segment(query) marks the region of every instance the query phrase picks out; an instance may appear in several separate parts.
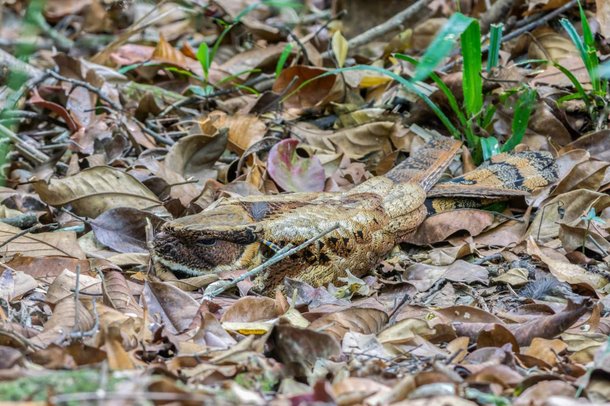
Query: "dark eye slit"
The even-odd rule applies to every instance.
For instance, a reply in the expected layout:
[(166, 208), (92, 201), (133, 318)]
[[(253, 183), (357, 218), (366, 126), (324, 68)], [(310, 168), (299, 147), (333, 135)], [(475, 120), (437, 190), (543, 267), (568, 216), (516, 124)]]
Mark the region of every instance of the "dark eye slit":
[(198, 244), (206, 246), (211, 246), (215, 245), (217, 240), (212, 238), (206, 239), (201, 238), (203, 239), (198, 239), (197, 242)]

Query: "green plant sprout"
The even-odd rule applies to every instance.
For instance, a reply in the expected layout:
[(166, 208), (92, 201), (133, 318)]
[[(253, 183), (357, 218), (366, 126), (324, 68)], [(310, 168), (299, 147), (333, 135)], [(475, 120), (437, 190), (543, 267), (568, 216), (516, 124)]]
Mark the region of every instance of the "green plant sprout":
[(575, 99), (581, 99), (585, 104), (592, 120), (597, 123), (597, 129), (601, 128), (607, 117), (607, 112), (608, 104), (606, 98), (608, 91), (608, 86), (607, 75), (604, 69), (600, 69), (596, 46), (594, 37), (582, 6), (579, 1), (579, 8), (583, 37), (581, 38), (576, 29), (570, 21), (564, 18), (559, 21), (565, 30), (578, 51), (585, 67), (593, 88), (591, 92), (587, 92), (575, 76), (567, 69), (557, 62), (553, 62), (553, 65), (563, 73), (570, 81), (576, 89), (576, 93), (565, 96), (558, 100), (559, 103)]
[(589, 236), (590, 228), (592, 223), (596, 223), (601, 225), (605, 225), (605, 221), (600, 217), (596, 215), (596, 211), (593, 207), (589, 209), (586, 215), (581, 217), (580, 219), (585, 222), (587, 229), (586, 227), (585, 233), (583, 237), (582, 248), (582, 253), (585, 254), (585, 248), (586, 242)]

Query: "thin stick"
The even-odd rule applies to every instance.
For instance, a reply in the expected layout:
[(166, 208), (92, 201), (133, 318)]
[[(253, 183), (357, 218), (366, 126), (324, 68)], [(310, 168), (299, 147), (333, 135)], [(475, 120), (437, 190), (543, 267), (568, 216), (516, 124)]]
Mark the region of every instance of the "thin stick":
[(76, 269), (76, 273), (75, 290), (74, 294), (75, 308), (75, 318), (74, 316), (75, 322), (74, 327), (71, 336), (76, 335), (77, 337), (82, 333), (78, 327), (79, 319), (79, 304), (80, 280), (81, 268), (80, 264), (77, 264)]
[[(385, 22), (372, 28), (348, 41), (349, 49), (354, 49), (363, 45), (400, 27), (406, 20), (420, 12), (423, 9), (432, 1), (428, 0), (419, 0), (410, 6)], [(327, 50), (322, 55), (322, 57), (327, 58), (332, 55), (332, 50)]]
[[(219, 287), (215, 288), (211, 284), (206, 291), (201, 301), (210, 300), (229, 289), (233, 288), (240, 282), (252, 276), (256, 276), (264, 270), (299, 251), (307, 247), (326, 235), (339, 228), (339, 224), (335, 224), (334, 226), (326, 230), (295, 247), (291, 244), (289, 244), (284, 247), (264, 263), (256, 267), (230, 282)], [(208, 292), (209, 287), (210, 288), (214, 289)]]
[(28, 159), (37, 163), (43, 163), (49, 160), (49, 157), (45, 154), (34, 148), (18, 137), (16, 133), (15, 133), (8, 128), (1, 124), (0, 125), (0, 137), (5, 137), (11, 140), (15, 145), (23, 154)]
[(56, 72), (52, 70), (48, 70), (49, 75), (58, 80), (73, 84), (73, 85), (82, 87), (96, 94), (104, 101), (109, 104), (111, 108), (117, 111), (122, 111), (122, 107), (108, 97), (98, 88), (84, 81), (63, 76)]

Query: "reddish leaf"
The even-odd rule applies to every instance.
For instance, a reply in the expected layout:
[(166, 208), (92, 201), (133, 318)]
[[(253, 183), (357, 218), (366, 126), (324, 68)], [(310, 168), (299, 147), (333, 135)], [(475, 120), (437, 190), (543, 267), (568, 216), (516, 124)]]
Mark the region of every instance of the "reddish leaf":
[(267, 167), (269, 175), (280, 187), (286, 191), (295, 192), (318, 192), (324, 190), (325, 176), (324, 169), (317, 157), (303, 158), (297, 154), (297, 146), (299, 142), (293, 139), (287, 139), (276, 144), (271, 150), (269, 154)]

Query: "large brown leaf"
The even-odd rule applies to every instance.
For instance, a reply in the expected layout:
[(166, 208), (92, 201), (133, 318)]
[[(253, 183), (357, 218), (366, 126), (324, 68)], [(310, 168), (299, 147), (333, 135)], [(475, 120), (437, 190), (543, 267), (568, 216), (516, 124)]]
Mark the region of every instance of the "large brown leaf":
[(321, 331), (329, 334), (340, 341), (347, 332), (354, 332), (364, 334), (376, 334), (388, 323), (388, 317), (386, 313), (377, 309), (367, 308), (353, 308), (325, 315), (315, 320), (308, 328)]
[(146, 283), (143, 292), (143, 296), (148, 306), (151, 317), (158, 317), (164, 324), (167, 329), (174, 334), (182, 332), (188, 329), (196, 316), (200, 305), (190, 296), (186, 293), (167, 283), (150, 281)]
[(84, 170), (74, 175), (61, 179), (53, 179), (48, 182), (41, 180), (34, 183), (34, 187), (44, 202), (54, 206), (62, 206), (71, 204), (75, 213), (81, 216), (85, 216), (94, 218), (107, 210), (118, 207), (130, 207), (142, 210), (162, 204), (152, 192), (136, 179), (127, 173), (110, 167), (99, 166)]
[(0, 235), (1, 255), (8, 257), (18, 254), (33, 257), (59, 256), (85, 259), (85, 254), (81, 249), (77, 242), (75, 233), (70, 231), (36, 233), (26, 233), (21, 236), (22, 230), (4, 223), (0, 222)]

